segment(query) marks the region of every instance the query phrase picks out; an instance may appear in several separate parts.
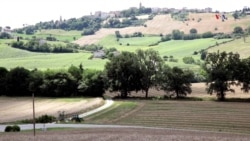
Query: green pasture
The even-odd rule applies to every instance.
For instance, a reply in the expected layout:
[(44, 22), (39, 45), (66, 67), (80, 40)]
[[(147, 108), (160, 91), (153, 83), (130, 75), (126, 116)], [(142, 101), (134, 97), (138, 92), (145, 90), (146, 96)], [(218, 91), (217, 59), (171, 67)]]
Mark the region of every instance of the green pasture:
[(2, 41), (0, 39), (0, 66), (2, 66), (8, 68), (8, 69), (20, 66), (20, 67), (24, 67), (28, 69), (32, 69), (36, 68), (44, 70), (45, 69), (66, 69), (72, 65), (74, 65), (79, 66), (81, 62), (82, 64), (83, 65), (85, 69), (86, 68), (102, 70), (107, 60), (98, 59), (94, 59), (90, 60), (88, 58), (93, 54), (89, 53), (56, 53), (39, 53), (31, 52), (19, 49), (16, 49), (9, 46)]
[(67, 31), (59, 29), (52, 29), (48, 30), (40, 30), (36, 31), (34, 35), (30, 35), (14, 33), (14, 35), (23, 37), (24, 39), (27, 38), (32, 38), (34, 36), (38, 37), (36, 38), (41, 38), (46, 39), (46, 37), (50, 37), (48, 36), (55, 37), (57, 40), (62, 41), (67, 41), (69, 42), (74, 41), (74, 36), (76, 39), (76, 40), (80, 38), (81, 36), (81, 31), (73, 30)]
[[(222, 39), (218, 40), (213, 38), (192, 40), (173, 40), (165, 42), (162, 42), (157, 45), (153, 46), (148, 46), (160, 41), (160, 36), (146, 35), (142, 37), (120, 38), (118, 41), (114, 35), (108, 35), (100, 40), (98, 44), (102, 45), (106, 48), (114, 47), (121, 51), (127, 51), (134, 52), (138, 49), (153, 49), (157, 50), (162, 57), (165, 56), (169, 57), (171, 56), (178, 61), (174, 62), (165, 61), (170, 67), (177, 66), (183, 68), (188, 68), (194, 70), (201, 68), (195, 64), (184, 64), (182, 60), (184, 56), (185, 57), (193, 57), (196, 61), (200, 59), (200, 54), (194, 55), (195, 50), (198, 52), (203, 49), (206, 49), (210, 46), (229, 40), (230, 39)], [(66, 53), (62, 54), (44, 53), (36, 53), (13, 48), (7, 44), (14, 40), (0, 40), (0, 65), (7, 68), (11, 68), (19, 66), (25, 67), (29, 69), (37, 68), (42, 69), (59, 69), (68, 68), (71, 64), (76, 65), (82, 63), (85, 68), (90, 68), (95, 69), (102, 70), (107, 60), (98, 59), (94, 59), (90, 60), (88, 58), (93, 54), (89, 53)], [(245, 44), (243, 39), (238, 39), (234, 41), (217, 46), (209, 49), (209, 52), (220, 50), (223, 51), (231, 51), (240, 53), (241, 57), (249, 57), (250, 51), (248, 48), (250, 44), (250, 37), (247, 37)], [(47, 30), (40, 30), (42, 31), (37, 31), (36, 35), (49, 35), (50, 33), (56, 36), (62, 36), (73, 39), (74, 34), (75, 36), (79, 31), (48, 30)], [(51, 44), (66, 44), (62, 42), (48, 42)], [(129, 43), (129, 46), (126, 44)]]
[[(109, 35), (101, 39), (98, 43), (98, 44), (102, 45), (106, 48), (109, 48), (114, 47), (118, 49), (116, 50), (123, 51), (129, 51), (133, 52), (137, 50), (138, 49), (144, 49), (148, 48), (150, 44), (156, 43), (161, 40), (160, 36), (152, 36), (138, 37), (124, 38), (120, 38), (118, 42), (116, 38), (114, 35)], [(130, 45), (127, 45), (128, 44)]]
[[(156, 43), (161, 40), (160, 36), (150, 36), (140, 37), (124, 38), (120, 38), (118, 42), (116, 38), (114, 35), (109, 35), (100, 40), (99, 44), (104, 46), (106, 48), (116, 47), (118, 51), (129, 51), (134, 52), (138, 49), (153, 49), (157, 50), (162, 57), (165, 56), (169, 56), (167, 57), (173, 56), (175, 60), (176, 58), (179, 62), (166, 62), (168, 65), (173, 66), (177, 66), (183, 68), (189, 68), (195, 70), (199, 68), (199, 66), (198, 65), (190, 64), (186, 64), (182, 62), (183, 57), (192, 57), (196, 60), (200, 60), (200, 54), (196, 55), (193, 55), (196, 50), (198, 52), (203, 49), (207, 49), (208, 47), (216, 44), (216, 42), (219, 43), (229, 40), (230, 39), (221, 39), (219, 40), (211, 38), (206, 39), (188, 40), (173, 40), (165, 42), (163, 42), (155, 46), (148, 46), (151, 44)], [(129, 46), (126, 44), (129, 43)]]
[(224, 51), (229, 52), (239, 53), (241, 58), (246, 58), (250, 56), (250, 37), (246, 37), (245, 42), (244, 42), (243, 38), (237, 39), (232, 42), (226, 43), (227, 44), (222, 44), (218, 46), (211, 48), (207, 51), (211, 52), (217, 52), (219, 50), (220, 52)]
[(137, 37), (127, 38), (123, 38), (119, 39), (119, 41), (118, 42), (124, 45), (131, 44), (128, 46), (148, 46), (152, 44), (156, 43), (161, 40), (161, 37), (159, 36), (148, 36), (144, 37)]

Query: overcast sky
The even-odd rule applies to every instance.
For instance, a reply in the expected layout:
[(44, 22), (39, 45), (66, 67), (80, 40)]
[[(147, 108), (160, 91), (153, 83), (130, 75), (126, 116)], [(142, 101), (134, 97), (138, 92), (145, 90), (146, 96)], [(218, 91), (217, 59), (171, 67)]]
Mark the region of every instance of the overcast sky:
[(157, 7), (164, 8), (162, 7), (173, 8), (181, 8), (185, 7), (190, 8), (204, 8), (209, 7), (213, 8), (213, 11), (217, 10), (222, 11), (230, 11), (239, 10), (246, 6), (250, 7), (250, 0), (2, 0), (0, 3), (0, 26), (10, 26), (13, 28), (22, 27), (23, 24), (34, 24), (42, 21), (59, 20), (60, 16), (64, 19), (74, 18), (72, 17), (78, 18), (84, 15), (89, 15), (92, 11), (93, 15), (96, 11), (102, 10), (101, 11), (107, 12), (115, 10), (121, 10), (126, 9), (130, 7), (139, 7), (140, 1), (144, 7)]

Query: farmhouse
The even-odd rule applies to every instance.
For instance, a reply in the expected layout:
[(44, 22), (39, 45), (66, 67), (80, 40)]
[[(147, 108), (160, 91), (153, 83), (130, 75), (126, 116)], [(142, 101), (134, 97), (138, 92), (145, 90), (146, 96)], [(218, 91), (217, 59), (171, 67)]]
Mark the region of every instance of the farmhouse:
[(95, 51), (93, 54), (93, 57), (96, 58), (102, 58), (106, 55), (105, 54), (104, 50), (97, 50), (99, 51)]
[(3, 30), (0, 32), (5, 32), (11, 34), (12, 32), (11, 28), (7, 26), (1, 29)]
[(243, 9), (243, 13), (248, 14), (246, 15), (250, 15), (250, 8), (245, 6)]

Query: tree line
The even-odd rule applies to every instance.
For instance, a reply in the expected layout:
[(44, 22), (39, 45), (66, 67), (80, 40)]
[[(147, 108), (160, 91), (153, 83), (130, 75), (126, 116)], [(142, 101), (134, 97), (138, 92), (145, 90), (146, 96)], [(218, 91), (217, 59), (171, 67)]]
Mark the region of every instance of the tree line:
[(45, 40), (36, 38), (32, 38), (25, 43), (25, 42), (19, 40), (11, 42), (11, 46), (15, 48), (17, 48), (34, 52), (38, 52), (55, 53), (70, 53), (77, 52), (77, 50), (79, 47), (79, 45), (71, 43), (67, 43), (66, 45), (56, 44), (50, 44)]
[(45, 29), (57, 29), (70, 30), (74, 30), (83, 31), (88, 29), (89, 30), (97, 31), (101, 28), (101, 24), (103, 20), (97, 17), (85, 16), (84, 16), (80, 18), (71, 18), (67, 20), (57, 20), (55, 21), (53, 20), (45, 22), (40, 22), (34, 25), (31, 25), (25, 26), (22, 28), (16, 29), (16, 32), (22, 34), (34, 34), (36, 30)]
[(32, 93), (35, 93), (36, 96), (45, 97), (67, 97), (80, 96), (101, 97), (104, 92), (104, 87), (103, 74), (101, 71), (91, 70), (84, 70), (81, 64), (77, 67), (72, 65), (66, 70), (50, 70), (42, 71), (37, 69), (31, 70), (26, 69), (22, 67), (18, 67), (8, 70), (4, 67), (0, 67), (0, 88), (1, 92), (0, 95), (11, 96), (31, 96)]
[[(2, 67), (0, 69), (0, 85), (1, 95), (12, 96), (29, 96), (34, 92), (37, 96), (52, 97), (87, 96), (103, 96), (106, 90), (113, 92), (118, 92), (120, 97), (127, 98), (132, 91), (142, 91), (145, 95), (146, 98), (148, 98), (150, 88), (154, 88), (158, 90), (162, 90), (166, 92), (166, 95), (178, 97), (176, 98), (184, 97), (188, 94), (192, 93), (191, 84), (197, 80), (194, 72), (188, 69), (184, 69), (177, 67), (169, 67), (160, 56), (158, 52), (152, 49), (146, 50), (145, 51), (140, 49), (135, 52), (122, 52), (120, 55), (111, 57), (109, 62), (107, 62), (103, 71), (100, 71), (84, 69), (81, 64), (77, 67), (72, 65), (66, 70), (51, 70), (41, 71), (36, 69), (30, 70), (20, 67), (18, 67), (8, 70)], [(208, 53), (202, 67), (204, 71), (203, 74), (206, 79), (207, 89), (206, 89), (209, 94), (216, 93), (218, 100), (225, 100), (226, 92), (231, 91), (235, 91), (230, 87), (234, 85), (241, 87), (244, 92), (248, 92), (250, 88), (250, 57), (245, 59), (240, 59), (240, 55), (236, 53), (233, 53), (219, 52)]]

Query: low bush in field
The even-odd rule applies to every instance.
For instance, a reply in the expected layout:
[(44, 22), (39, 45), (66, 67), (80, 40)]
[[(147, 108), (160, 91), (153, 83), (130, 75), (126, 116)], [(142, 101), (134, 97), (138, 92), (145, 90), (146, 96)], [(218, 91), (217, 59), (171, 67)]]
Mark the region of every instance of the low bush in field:
[[(47, 115), (43, 115), (37, 118), (36, 119), (36, 123), (51, 123), (55, 121), (56, 121), (56, 117), (52, 116), (45, 114)], [(33, 119), (26, 119), (28, 120), (23, 120), (22, 123), (33, 123)]]
[(7, 126), (6, 125), (5, 132), (20, 132), (21, 130), (19, 126), (17, 125), (13, 125), (15, 126)]

